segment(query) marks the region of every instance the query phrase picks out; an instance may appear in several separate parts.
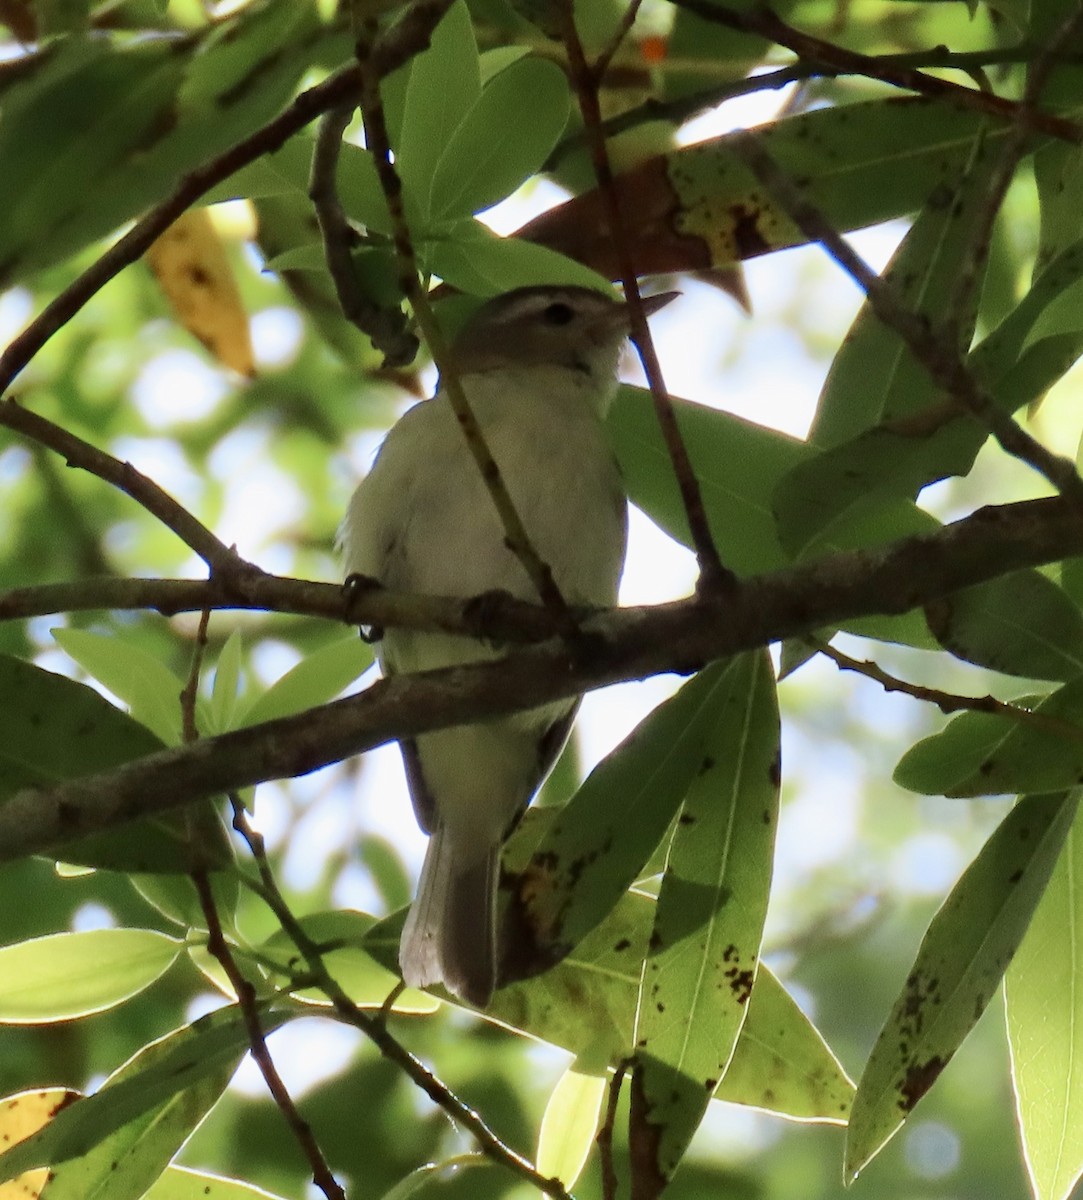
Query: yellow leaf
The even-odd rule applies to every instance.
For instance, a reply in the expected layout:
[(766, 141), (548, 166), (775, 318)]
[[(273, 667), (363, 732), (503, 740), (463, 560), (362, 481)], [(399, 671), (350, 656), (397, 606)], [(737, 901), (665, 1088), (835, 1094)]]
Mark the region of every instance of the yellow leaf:
[(203, 208), (187, 211), (155, 241), (146, 253), (146, 259), (179, 322), (201, 342), (220, 363), (247, 377), (255, 374), (248, 319), (224, 247), (207, 210)]
[[(41, 1129), (63, 1108), (79, 1096), (78, 1092), (61, 1087), (30, 1090), (0, 1099), (0, 1148), (6, 1150)], [(0, 1184), (0, 1200), (36, 1200), (47, 1182), (48, 1168), (39, 1168), (24, 1173), (17, 1178)]]

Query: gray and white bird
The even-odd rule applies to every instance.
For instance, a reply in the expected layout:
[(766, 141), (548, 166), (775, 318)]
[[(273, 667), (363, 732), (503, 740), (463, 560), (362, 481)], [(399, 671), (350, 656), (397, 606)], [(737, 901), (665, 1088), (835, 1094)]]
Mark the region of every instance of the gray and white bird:
[[(487, 301), (464, 326), (451, 347), (461, 384), (534, 550), (549, 567), (560, 593), (570, 605), (614, 606), (626, 549), (627, 513), (623, 484), (601, 423), (616, 391), (619, 356), (630, 327), (627, 306), (600, 292), (578, 287), (541, 286), (516, 290)], [(399, 960), (404, 982), (419, 987), (442, 982), (449, 991), (479, 1007), (489, 1003), (497, 975), (495, 908), (500, 851), (566, 741), (579, 701), (574, 697), (499, 719), (448, 728), (400, 741), (416, 819), (430, 838), (417, 895), (403, 930)], [(507, 548), (503, 529), (445, 392), (412, 408), (390, 430), (369, 473), (353, 495), (340, 535), (346, 571), (373, 578), (390, 589), (463, 598), (501, 589), (520, 599), (537, 600), (535, 589), (517, 557)], [(465, 637), (388, 629), (377, 651), (384, 673), (401, 674), (503, 657), (508, 651)], [(674, 297), (668, 293), (644, 301), (648, 314)]]

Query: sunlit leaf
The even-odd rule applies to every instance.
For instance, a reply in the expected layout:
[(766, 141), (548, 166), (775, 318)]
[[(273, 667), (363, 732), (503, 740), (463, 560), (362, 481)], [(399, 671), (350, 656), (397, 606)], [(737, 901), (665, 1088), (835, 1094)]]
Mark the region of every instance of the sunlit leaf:
[(854, 1098), (848, 1129), (845, 1162), (846, 1179), (852, 1179), (885, 1144), (930, 1089), (993, 997), (1046, 887), (1077, 808), (1076, 797), (1063, 795), (1024, 797), (1000, 825), (956, 885), (929, 926), (902, 991), (872, 1051)]
[[(98, 1091), (62, 1109), (46, 1127), (0, 1156), (0, 1180), (11, 1178), (30, 1168), (84, 1159), (100, 1145), (106, 1149), (103, 1157), (85, 1165), (90, 1169), (108, 1171), (110, 1161), (106, 1139), (117, 1134), (116, 1150), (132, 1157), (133, 1167), (148, 1168), (161, 1158), (169, 1140), (174, 1146), (143, 1186), (144, 1191), (221, 1092), (249, 1044), (246, 1024), (235, 1007), (216, 1011), (145, 1046), (113, 1074)], [(287, 1019), (284, 1013), (264, 1012), (261, 1019), (265, 1033), (270, 1033)], [(68, 1192), (68, 1196), (84, 1198), (87, 1193)], [(78, 1184), (79, 1172), (72, 1172), (73, 1186)], [(167, 1110), (176, 1120), (163, 1120)], [(163, 1126), (160, 1137), (155, 1131), (160, 1122)]]
[(519, 881), (512, 911), (523, 930), (510, 942), (516, 957), (527, 952), (528, 971), (533, 964), (559, 960), (604, 918), (635, 879), (667, 829), (694, 777), (711, 755), (705, 744), (731, 694), (732, 662), (712, 664), (660, 706), (596, 768), (548, 828)]
[(88, 630), (58, 628), (51, 631), (58, 645), (90, 675), (126, 704), (133, 718), (150, 729), (167, 745), (180, 742), (181, 724), (181, 707), (180, 698), (183, 682), (156, 658), (132, 641), (117, 636), (101, 634)]
[[(79, 1097), (79, 1093), (67, 1088), (57, 1087), (27, 1091), (0, 1099), (0, 1144), (7, 1146), (14, 1145), (44, 1126), (62, 1108)], [(0, 1184), (0, 1200), (37, 1200), (48, 1178), (48, 1171), (42, 1167)]]
[(942, 732), (917, 742), (900, 760), (892, 777), (901, 787), (927, 794), (966, 797), (1024, 792), (1051, 792), (1074, 786), (1083, 776), (1083, 679), (1077, 678), (1043, 699), (1023, 698), (1014, 705), (1034, 712), (1038, 724), (1000, 713), (966, 712), (952, 719)]
[(752, 995), (769, 895), (779, 790), (779, 720), (773, 670), (766, 651), (737, 657), (726, 677), (730, 693), (718, 704), (712, 730), (706, 735), (701, 769), (689, 787), (671, 841), (642, 979), (634, 1038), (637, 1059), (632, 1137), (641, 1137), (659, 1177), (669, 1179), (678, 1166), (729, 1063)]
[(0, 1023), (30, 1024), (47, 1023), (85, 1016), (114, 1006), (140, 992), (164, 974), (180, 953), (181, 943), (153, 930), (114, 928), (48, 935), (0, 948)]
[(171, 1164), (146, 1192), (144, 1200), (287, 1200), (282, 1196), (238, 1179), (229, 1178)]
[(574, 1187), (592, 1149), (607, 1088), (607, 1077), (604, 1069), (589, 1071), (581, 1069), (577, 1060), (561, 1076), (549, 1097), (541, 1122), (535, 1167), (543, 1177), (559, 1179), (567, 1189)]
[(243, 714), (242, 724), (249, 725), (276, 719), (330, 701), (364, 673), (373, 662), (372, 648), (355, 634), (336, 639), (325, 646), (308, 654), (259, 696)]
[(1036, 1200), (1066, 1200), (1083, 1170), (1083, 1026), (1080, 1021), (1080, 983), (1083, 971), (1083, 833), (1078, 818), (1072, 825), (1045, 892), (1005, 978), (1007, 1024), (1016, 1101), (1028, 1169)]

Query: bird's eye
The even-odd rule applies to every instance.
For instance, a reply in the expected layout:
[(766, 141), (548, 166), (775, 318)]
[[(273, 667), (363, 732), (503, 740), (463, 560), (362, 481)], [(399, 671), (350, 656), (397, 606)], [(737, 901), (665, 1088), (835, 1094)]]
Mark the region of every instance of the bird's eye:
[(566, 303), (557, 301), (550, 304), (543, 310), (543, 318), (547, 324), (565, 326), (574, 319), (574, 311), (571, 306)]

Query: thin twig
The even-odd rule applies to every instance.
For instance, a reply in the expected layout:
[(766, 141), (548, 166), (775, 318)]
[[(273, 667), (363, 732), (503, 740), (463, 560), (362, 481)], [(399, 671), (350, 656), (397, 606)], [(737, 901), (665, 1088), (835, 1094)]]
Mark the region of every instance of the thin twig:
[[(734, 99), (816, 79), (829, 80), (856, 76), (878, 81), (882, 71), (897, 68), (945, 68), (971, 73), (989, 66), (1017, 64), (1030, 61), (1036, 51), (1034, 47), (1022, 42), (1016, 46), (954, 53), (944, 46), (914, 52), (857, 57), (864, 61), (835, 66), (809, 61), (798, 61), (737, 80), (728, 80), (713, 87), (663, 100), (653, 97), (603, 121), (600, 128), (607, 139), (647, 123), (662, 121), (679, 124)], [(587, 134), (581, 129), (562, 137), (545, 164), (545, 169), (552, 170), (572, 151), (585, 143)], [(1078, 63), (1083, 55), (1065, 55), (1056, 60), (1060, 63)], [(1077, 124), (1074, 129), (1070, 142), (1083, 141), (1083, 128)], [(935, 86), (941, 82), (938, 77), (919, 75), (922, 85), (928, 78)]]
[[(736, 10), (710, 0), (670, 0), (677, 7), (687, 9), (704, 19), (741, 32), (756, 35), (789, 49), (799, 58), (831, 74), (863, 75), (894, 87), (950, 102), (957, 107), (969, 109), (1009, 120), (1014, 120), (1019, 107), (1018, 103), (990, 92), (960, 85), (936, 76), (928, 75), (889, 56), (868, 56), (803, 32), (787, 24), (767, 7), (755, 5)], [(1035, 113), (1030, 119), (1035, 131), (1075, 144), (1083, 142), (1083, 124), (1050, 113)]]
[(182, 738), (185, 743), (193, 742), (200, 736), (196, 720), (196, 708), (200, 675), (208, 640), (208, 632), (211, 613), (210, 608), (204, 608), (199, 621), (188, 678), (180, 694), (182, 722)]
[(1029, 64), (1027, 83), (1012, 120), (1012, 125), (1000, 149), (998, 158), (986, 184), (986, 193), (972, 217), (966, 234), (969, 244), (968, 253), (964, 254), (951, 296), (945, 308), (943, 336), (954, 344), (978, 278), (988, 259), (994, 225), (1019, 164), (1026, 152), (1036, 130), (1035, 120), (1043, 91), (1060, 52), (1078, 33), (1083, 23), (1083, 4), (1052, 34)]
[[(259, 1014), (259, 1002), (256, 991), (236, 963), (222, 929), (207, 867), (199, 861), (201, 842), (198, 836), (199, 812), (188, 809), (188, 844), (192, 852), (189, 874), (197, 893), (208, 931), (207, 950), (221, 965), (233, 990), (247, 1030), (250, 1050), (269, 1090), (312, 1168), (314, 1182), (329, 1200), (347, 1200), (345, 1194), (334, 1178), (308, 1124), (301, 1117), (270, 1056)], [(195, 719), (195, 707), (210, 616), (209, 610), (205, 610), (200, 620), (192, 662), (185, 686), (181, 693), (183, 739), (186, 744), (194, 743), (200, 738)]]
[(409, 301), (440, 375), (441, 385), (502, 524), (508, 549), (519, 559), (544, 606), (558, 619), (564, 636), (574, 639), (578, 632), (575, 620), (556, 584), (550, 566), (541, 559), (532, 544), (463, 389), (454, 358), (433, 315), (421, 284), (419, 269), (403, 205), (402, 183), (393, 162), (379, 85), (380, 77), (373, 64), (369, 43), (375, 23), (368, 22), (358, 41), (357, 53), (361, 67), (361, 90), (367, 142), (390, 213), (401, 290)]
[(1006, 452), (1031, 466), (1071, 503), (1083, 507), (1083, 483), (1072, 460), (1054, 453), (1024, 430), (1009, 413), (998, 407), (990, 394), (983, 388), (950, 344), (932, 331), (927, 320), (903, 306), (892, 288), (880, 278), (807, 199), (752, 134), (740, 133), (731, 136), (731, 147), (811, 243), (819, 242), (827, 252), (861, 287), (878, 319), (900, 336), (916, 359), (952, 400), (983, 424)]
[(819, 638), (802, 639), (833, 662), (841, 670), (857, 673), (877, 683), (887, 692), (903, 693), (923, 702), (931, 703), (946, 715), (959, 712), (970, 711), (1005, 717), (1011, 720), (1072, 741), (1083, 741), (1083, 726), (999, 700), (991, 695), (976, 697), (952, 693), (903, 680), (886, 672), (874, 661), (854, 659)]
[(616, 1200), (619, 1184), (614, 1165), (613, 1150), (613, 1136), (621, 1087), (626, 1073), (633, 1064), (634, 1059), (626, 1058), (617, 1065), (609, 1084), (607, 1100), (606, 1114), (595, 1140), (599, 1150), (603, 1200)]
[(128, 495), (170, 530), (205, 562), (212, 574), (235, 575), (242, 572), (253, 572), (257, 569), (240, 558), (235, 551), (224, 544), (201, 522), (150, 479), (132, 466), (106, 453), (43, 417), (23, 407), (13, 399), (0, 400), (0, 424), (16, 431), (63, 456), (69, 466), (80, 468), (102, 479)]
[(259, 1014), (259, 1004), (256, 990), (237, 965), (224, 935), (217, 911), (208, 873), (201, 869), (191, 873), (208, 929), (207, 950), (221, 965), (235, 994), (248, 1034), (250, 1051), (274, 1101), (310, 1165), (313, 1182), (329, 1200), (347, 1200), (345, 1192), (335, 1179), (309, 1124), (301, 1115), (275, 1066), (267, 1045)]
[(633, 26), (638, 15), (642, 0), (630, 0), (622, 15), (619, 23), (608, 43), (599, 54), (593, 65), (592, 70), (595, 79), (600, 86), (614, 57)]
[(680, 492), (699, 569), (697, 593), (705, 597), (733, 589), (737, 580), (721, 561), (710, 530), (702, 495), (664, 380), (642, 304), (619, 197), (604, 138), (600, 132), (601, 116), (598, 93), (598, 74), (588, 65), (578, 32), (572, 0), (555, 0), (554, 4), (588, 140), (594, 170), (613, 242), (630, 316), (632, 337), (640, 356), (648, 382), (655, 411)]
[(309, 184), (309, 191), (323, 240), (325, 257), (343, 315), (372, 341), (384, 356), (384, 366), (393, 368), (405, 366), (414, 360), (418, 347), (418, 339), (407, 329), (406, 319), (400, 308), (383, 308), (371, 301), (362, 291), (351, 252), (357, 237), (348, 221), (338, 195), (336, 177), (343, 135), (356, 110), (356, 102), (339, 107), (326, 114), (320, 123), (313, 156)]
[(373, 1044), (458, 1125), (471, 1135), (487, 1158), (505, 1167), (555, 1200), (573, 1200), (560, 1181), (542, 1176), (531, 1163), (501, 1140), (478, 1113), (461, 1100), (390, 1033), (382, 1016), (373, 1017), (356, 1006), (326, 968), (318, 946), (310, 939), (281, 894), (270, 866), (262, 836), (253, 828), (239, 799), (231, 795), (234, 827), (248, 845), (259, 872), (259, 884), (248, 881), (275, 916), (302, 956), (316, 986), (326, 995), (341, 1020), (361, 1031)]

